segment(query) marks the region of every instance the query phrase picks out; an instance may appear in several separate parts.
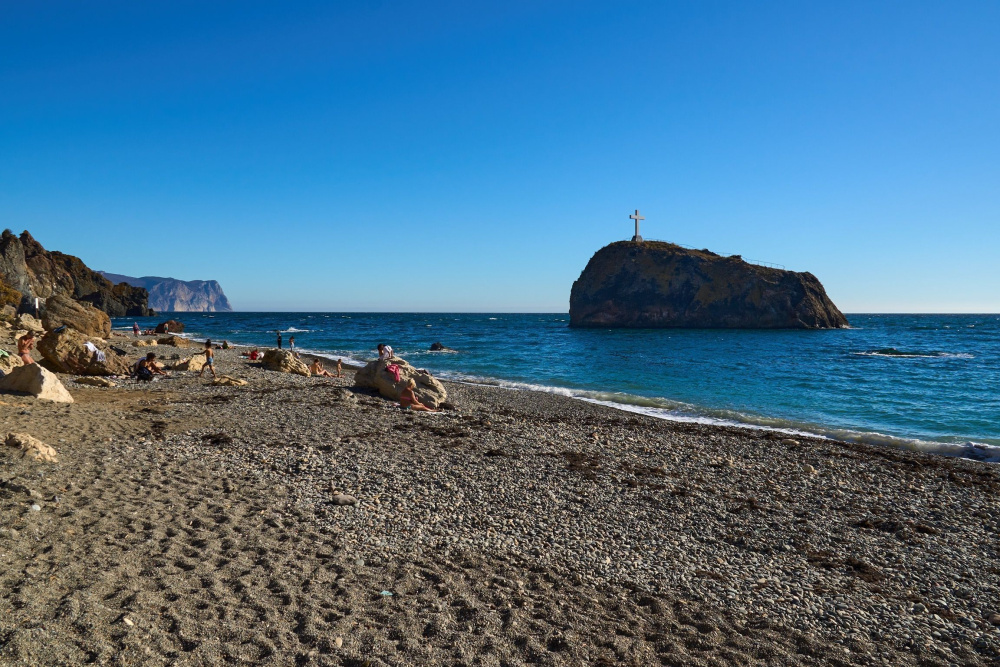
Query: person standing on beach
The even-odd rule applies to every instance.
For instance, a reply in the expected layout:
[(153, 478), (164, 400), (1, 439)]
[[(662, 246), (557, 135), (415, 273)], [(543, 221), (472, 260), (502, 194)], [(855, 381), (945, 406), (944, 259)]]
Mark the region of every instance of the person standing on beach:
[(133, 324), (133, 330), (134, 336), (138, 337), (140, 334), (140, 330), (139, 326), (136, 321)]
[(35, 334), (31, 331), (29, 331), (19, 338), (17, 343), (18, 353), (24, 365), (30, 365), (35, 363), (30, 353), (35, 343)]
[(279, 329), (277, 332), (277, 346), (279, 350), (282, 349), (282, 337), (281, 332)]
[(342, 359), (338, 359), (337, 361), (336, 370), (337, 368), (337, 373), (336, 377), (341, 378), (342, 376)]
[(204, 371), (206, 367), (211, 370), (213, 378), (217, 377), (214, 367), (214, 351), (212, 345), (211, 340), (206, 340), (205, 345), (205, 352), (206, 360), (199, 373), (199, 378), (203, 376)]
[(295, 337), (290, 335), (289, 340), (289, 349), (297, 359), (298, 355), (295, 351)]

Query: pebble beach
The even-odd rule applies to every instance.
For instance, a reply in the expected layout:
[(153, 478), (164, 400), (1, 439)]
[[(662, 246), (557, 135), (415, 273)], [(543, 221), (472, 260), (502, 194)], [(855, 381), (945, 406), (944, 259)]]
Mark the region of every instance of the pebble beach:
[(213, 386), (209, 377), (181, 371), (146, 386), (120, 379), (113, 388), (84, 387), (61, 375), (76, 401), (66, 406), (13, 395), (0, 396), (5, 432), (26, 432), (57, 449), (59, 463), (30, 462), (0, 447), (0, 664), (283, 665), (986, 665), (1000, 663), (1000, 473), (994, 464), (750, 429), (673, 423), (557, 395), (446, 382), (451, 409), (435, 414), (402, 412), (395, 403), (353, 387), (353, 371), (340, 378), (311, 378), (267, 371), (230, 349), (216, 353), (219, 373), (248, 381), (241, 387)]

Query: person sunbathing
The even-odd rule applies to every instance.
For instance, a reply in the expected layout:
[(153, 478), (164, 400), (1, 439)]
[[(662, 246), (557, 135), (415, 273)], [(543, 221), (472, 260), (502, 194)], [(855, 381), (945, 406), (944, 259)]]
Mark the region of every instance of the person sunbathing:
[(325, 369), (319, 359), (314, 359), (313, 363), (309, 367), (309, 371), (313, 376), (330, 377), (335, 377), (330, 372)]
[(403, 410), (408, 410), (434, 412), (440, 412), (440, 410), (431, 408), (422, 404), (416, 396), (414, 390), (416, 387), (416, 381), (412, 378), (407, 381), (406, 387), (400, 392), (400, 404)]

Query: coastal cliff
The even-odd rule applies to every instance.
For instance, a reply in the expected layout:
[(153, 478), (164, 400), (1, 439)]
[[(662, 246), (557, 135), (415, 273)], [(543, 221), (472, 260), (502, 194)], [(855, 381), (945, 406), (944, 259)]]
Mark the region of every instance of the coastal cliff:
[(788, 328), (811, 329), (846, 327), (849, 322), (829, 298), (819, 280), (810, 273), (789, 271), (747, 263), (738, 256), (724, 257), (705, 250), (695, 250), (664, 242), (622, 242), (611, 243), (595, 253), (572, 288), (570, 300), (570, 327), (654, 328), (748, 328), (771, 329)]
[(114, 284), (98, 272), (90, 269), (79, 258), (56, 251), (48, 251), (25, 230), (20, 237), (5, 229), (0, 237), (0, 296), (4, 303), (26, 310), (33, 310), (35, 297), (44, 300), (55, 295), (63, 295), (77, 301), (89, 302), (112, 317), (145, 316), (153, 314), (148, 305), (148, 293), (144, 288), (122, 284)]
[(204, 280), (184, 281), (175, 279), (150, 276), (136, 278), (102, 271), (102, 275), (116, 283), (121, 282), (148, 290), (150, 306), (158, 311), (173, 312), (232, 312), (232, 307), (218, 282), (214, 280)]

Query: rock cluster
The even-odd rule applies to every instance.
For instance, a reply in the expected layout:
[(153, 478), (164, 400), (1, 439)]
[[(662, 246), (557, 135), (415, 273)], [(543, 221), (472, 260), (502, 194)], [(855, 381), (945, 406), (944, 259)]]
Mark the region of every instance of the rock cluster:
[(6, 229), (0, 236), (0, 279), (9, 291), (15, 291), (21, 294), (20, 309), (25, 310), (33, 309), (35, 297), (45, 300), (54, 295), (63, 294), (74, 300), (88, 302), (113, 317), (132, 316), (147, 316), (153, 313), (148, 306), (148, 294), (145, 289), (124, 284), (115, 285), (98, 273), (88, 268), (79, 258), (54, 251), (47, 251), (25, 230), (19, 237)]
[(604, 247), (593, 256), (572, 288), (570, 299), (570, 327), (671, 328), (748, 328), (771, 329), (781, 328), (812, 329), (846, 327), (848, 321), (828, 297), (822, 285), (811, 273), (801, 273), (747, 263), (738, 256), (723, 257), (706, 250), (693, 250), (665, 242), (617, 242)]

